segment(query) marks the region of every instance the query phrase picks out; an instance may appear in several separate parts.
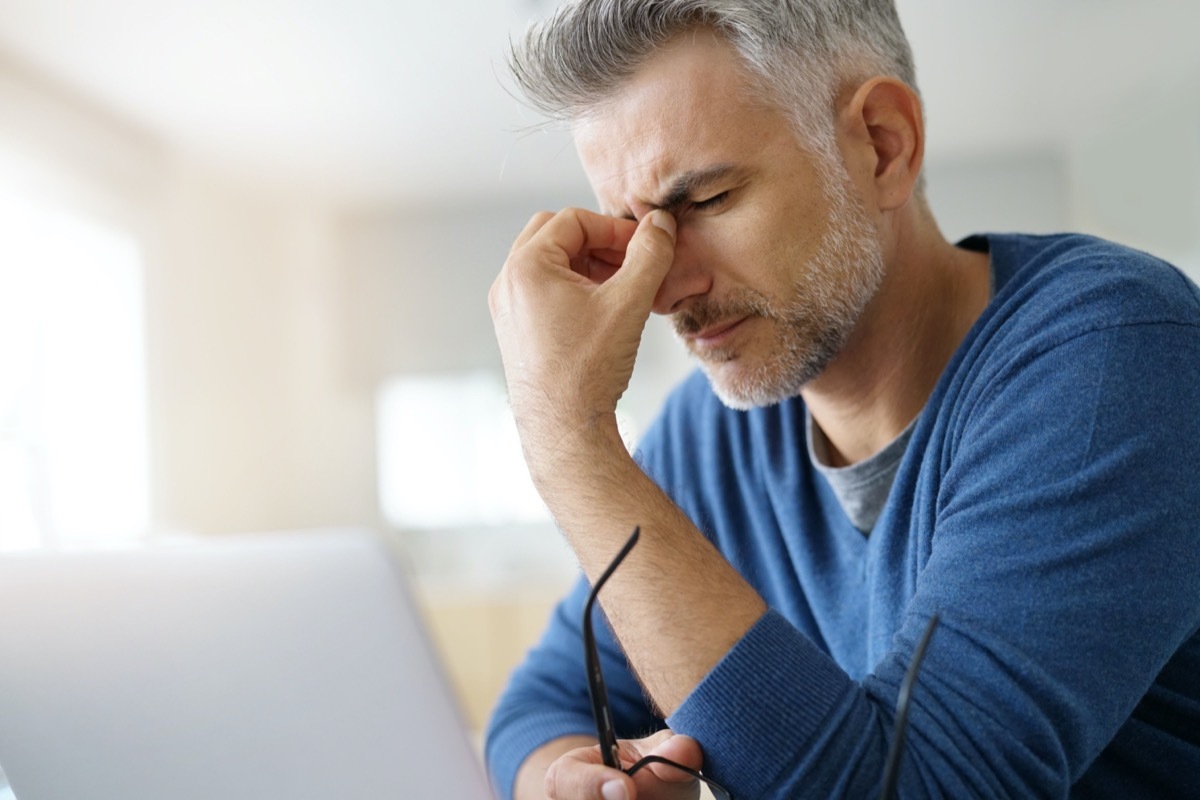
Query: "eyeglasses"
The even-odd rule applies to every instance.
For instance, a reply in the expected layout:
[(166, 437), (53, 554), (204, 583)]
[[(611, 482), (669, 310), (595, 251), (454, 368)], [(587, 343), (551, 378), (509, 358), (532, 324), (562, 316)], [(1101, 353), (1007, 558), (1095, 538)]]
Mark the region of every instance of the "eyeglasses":
[[(640, 535), (640, 527), (636, 527), (621, 549), (594, 584), (584, 605), (582, 627), (589, 694), (603, 762), (608, 767), (618, 769), (631, 776), (650, 764), (658, 763), (673, 767), (703, 782), (709, 789), (716, 800), (733, 800), (732, 795), (724, 787), (697, 771), (660, 756), (646, 755), (626, 769), (621, 767), (617, 741), (593, 630), (592, 611), (600, 590), (637, 543)], [(894, 732), (881, 782), (880, 800), (889, 800), (893, 797), (906, 737), (906, 729), (911, 696), (926, 652), (939, 620), (935, 613), (930, 619), (919, 642), (898, 693)]]
[(618, 553), (595, 583), (585, 603), (583, 614), (583, 634), (589, 693), (598, 736), (603, 763), (610, 768), (620, 769), (631, 776), (643, 768), (654, 763), (664, 764), (682, 771), (706, 784), (716, 800), (732, 800), (732, 795), (723, 787), (695, 770), (660, 756), (649, 755), (642, 758), (628, 768), (621, 768), (616, 736), (594, 636), (591, 613), (599, 591), (637, 543), (641, 527), (637, 527)]

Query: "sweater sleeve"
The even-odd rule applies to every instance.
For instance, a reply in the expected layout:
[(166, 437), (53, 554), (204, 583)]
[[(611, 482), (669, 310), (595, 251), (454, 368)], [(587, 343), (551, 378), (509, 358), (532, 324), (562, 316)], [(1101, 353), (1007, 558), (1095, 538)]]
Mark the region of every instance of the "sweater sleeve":
[[(931, 437), (938, 477), (913, 509), (912, 595), (903, 607), (892, 650), (858, 683), (779, 615), (770, 612), (737, 643), (668, 721), (674, 730), (696, 737), (704, 746), (706, 770), (740, 797), (862, 797), (876, 795), (892, 731), (897, 690), (927, 619), (936, 612), (942, 617), (912, 699), (900, 796), (1065, 796), (1124, 727), (1144, 727), (1126, 755), (1136, 770), (1153, 775), (1157, 748), (1190, 747), (1193, 766), (1200, 757), (1194, 743), (1200, 687), (1195, 677), (1182, 687), (1191, 716), (1173, 722), (1150, 690), (1173, 659), (1194, 658), (1200, 617), (1200, 533), (1196, 521), (1200, 467), (1200, 333), (1195, 324), (1168, 323), (1116, 325), (1014, 348), (997, 368), (971, 375), (958, 413), (942, 421), (945, 435)], [(1170, 776), (1159, 774), (1150, 785), (1169, 786)]]

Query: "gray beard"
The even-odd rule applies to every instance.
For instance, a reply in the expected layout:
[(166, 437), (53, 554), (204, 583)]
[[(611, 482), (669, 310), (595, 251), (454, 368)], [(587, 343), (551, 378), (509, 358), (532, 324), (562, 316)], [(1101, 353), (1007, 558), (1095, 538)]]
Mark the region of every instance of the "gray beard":
[(718, 398), (728, 407), (739, 410), (772, 405), (798, 395), (805, 385), (818, 376), (842, 350), (857, 324), (866, 306), (878, 291), (884, 272), (882, 253), (876, 233), (843, 166), (840, 184), (826, 188), (830, 203), (829, 223), (805, 270), (796, 277), (789, 297), (781, 304), (772, 303), (768, 297), (747, 288), (721, 304), (701, 304), (691, 310), (677, 314), (673, 321), (677, 334), (694, 332), (715, 321), (749, 315), (761, 317), (773, 324), (777, 347), (757, 364), (748, 365), (735, 380), (722, 379), (714, 367), (740, 357), (732, 348), (714, 352), (698, 360)]

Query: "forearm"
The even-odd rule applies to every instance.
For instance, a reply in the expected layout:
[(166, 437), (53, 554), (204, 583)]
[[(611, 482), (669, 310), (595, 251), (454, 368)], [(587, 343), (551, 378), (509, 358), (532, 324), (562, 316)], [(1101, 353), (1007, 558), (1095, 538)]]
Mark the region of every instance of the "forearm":
[(597, 418), (568, 430), (543, 431), (545, 448), (527, 448), (532, 471), (542, 495), (591, 581), (598, 577), (636, 525), (643, 531), (638, 545), (605, 588), (599, 600), (631, 664), (662, 715), (670, 714), (766, 610), (764, 602), (669, 498), (649, 479), (626, 451), (613, 419)]
[(546, 796), (544, 786), (546, 773), (552, 763), (562, 755), (576, 748), (591, 746), (596, 744), (596, 738), (584, 736), (568, 736), (550, 741), (530, 754), (518, 771), (514, 786), (513, 800), (545, 800)]
[(676, 223), (662, 210), (645, 215), (639, 223), (568, 208), (557, 214), (537, 214), (518, 238), (489, 295), (512, 406), (529, 469), (541, 495), (567, 537), (588, 577), (595, 581), (636, 525), (642, 529), (641, 542), (599, 598), (615, 633), (651, 698), (665, 714), (671, 712), (763, 613), (764, 603), (662, 492), (640, 470), (623, 446), (615, 421), (616, 403), (627, 387), (645, 325), (674, 256)]

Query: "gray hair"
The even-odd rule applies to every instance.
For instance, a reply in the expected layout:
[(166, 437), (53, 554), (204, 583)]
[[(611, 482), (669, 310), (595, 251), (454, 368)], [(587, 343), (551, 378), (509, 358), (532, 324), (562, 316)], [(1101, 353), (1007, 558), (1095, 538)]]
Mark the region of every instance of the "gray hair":
[(596, 110), (625, 84), (662, 44), (683, 33), (703, 27), (714, 29), (737, 51), (762, 99), (788, 112), (796, 130), (816, 153), (832, 159), (836, 152), (833, 135), (834, 99), (844, 84), (876, 75), (894, 76), (916, 90), (915, 71), (911, 51), (892, 0), (579, 0), (564, 5), (551, 18), (530, 28), (522, 43), (514, 45), (510, 60), (511, 72), (530, 104), (554, 120), (571, 121)]

